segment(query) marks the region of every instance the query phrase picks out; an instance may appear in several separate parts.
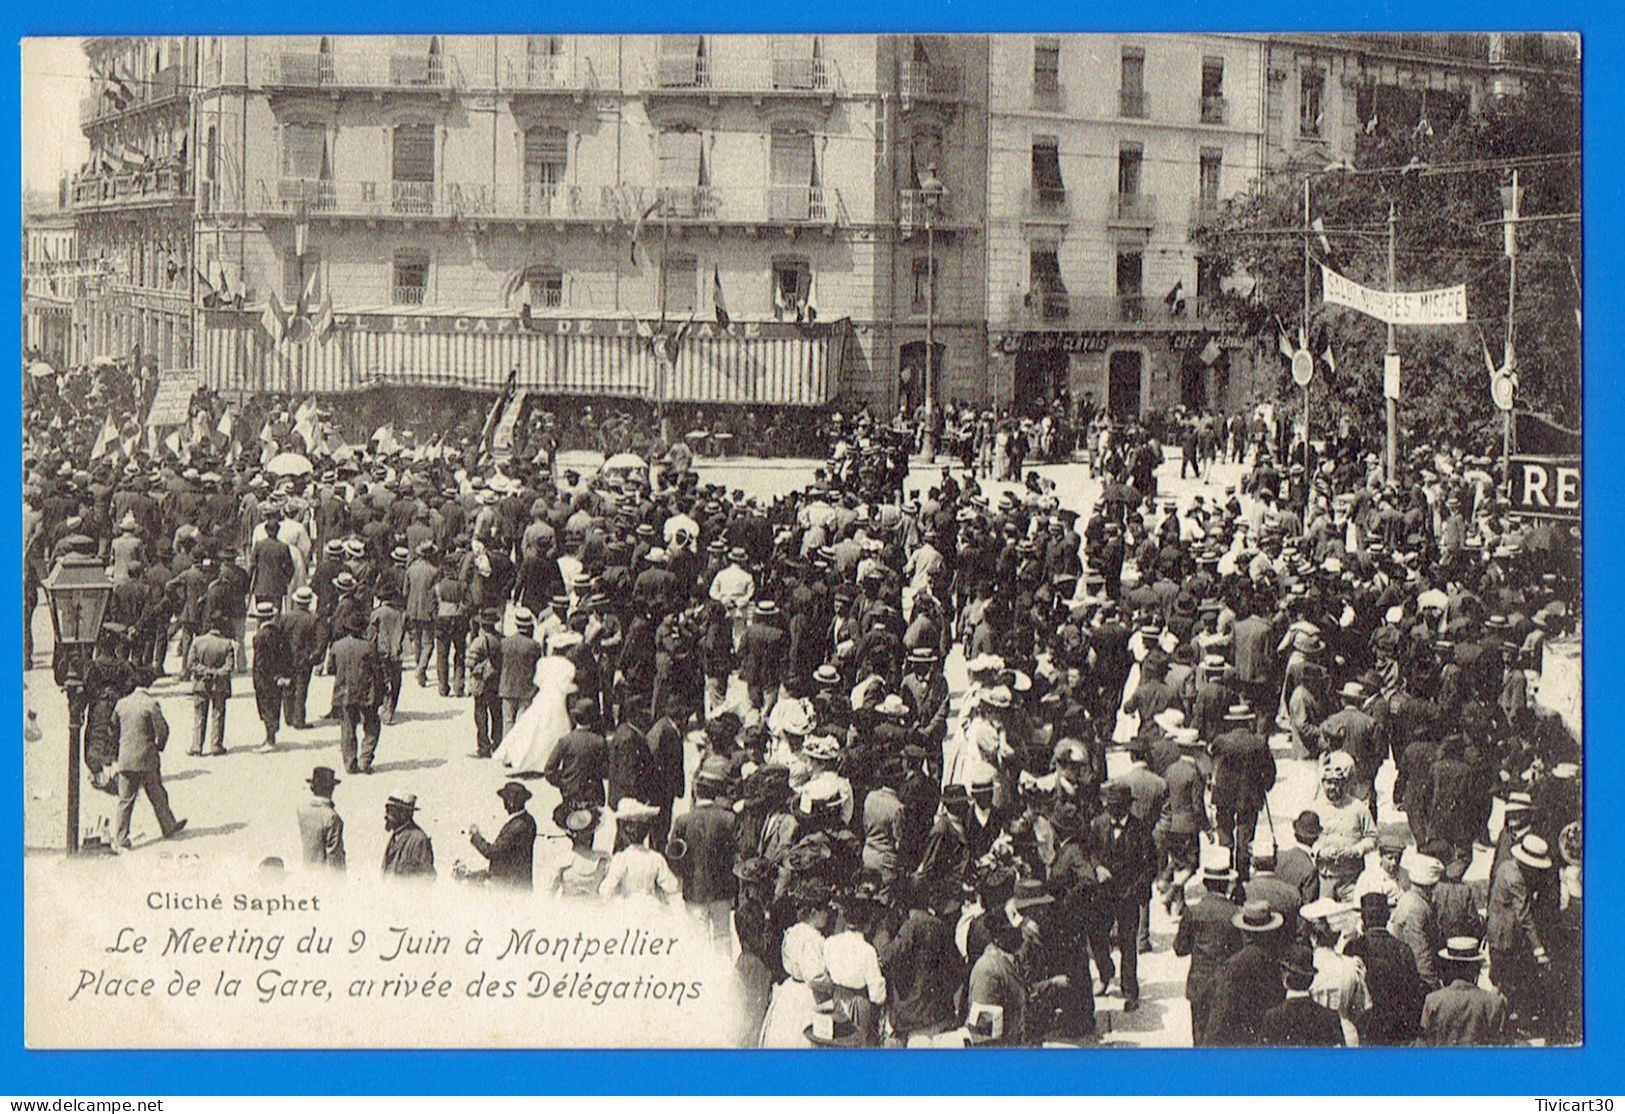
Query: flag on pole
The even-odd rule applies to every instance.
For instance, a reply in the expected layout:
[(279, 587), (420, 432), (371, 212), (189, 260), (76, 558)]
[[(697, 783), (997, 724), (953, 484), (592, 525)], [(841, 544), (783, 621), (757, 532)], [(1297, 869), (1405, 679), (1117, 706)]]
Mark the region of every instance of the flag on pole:
[(385, 423), (376, 431), (371, 440), (375, 442), (379, 453), (385, 455), (392, 454), (399, 451), (400, 447), (391, 423)]
[(1483, 354), (1489, 376), (1493, 379), (1498, 370), (1487, 344), (1487, 339), (1481, 328), (1479, 332)]
[(646, 220), (661, 207), (661, 202), (658, 198), (645, 209), (637, 218), (632, 228), (630, 252), (630, 262), (635, 267), (639, 265), (638, 254), (638, 247)]
[(1277, 317), (1278, 337), (1278, 345), (1280, 353), (1284, 358), (1291, 359), (1294, 353), (1294, 348), (1283, 325)]
[(273, 290), (267, 292), (267, 302), (261, 317), (261, 324), (274, 343), (281, 342), (286, 332), (289, 321), (289, 315)]
[(723, 290), (720, 280), (720, 272), (719, 267), (714, 266), (713, 298), (717, 323), (725, 330), (729, 329), (731, 322), (731, 318), (726, 307)]
[(200, 269), (194, 267), (200, 303), (204, 308), (213, 308), (218, 304), (219, 296), (214, 286)]
[(1329, 339), (1321, 357), (1331, 372), (1335, 373), (1337, 369), (1335, 356), (1331, 345)]
[(98, 460), (118, 441), (119, 429), (110, 414), (105, 418), (103, 426), (94, 444), (90, 457), (92, 461)]
[(1378, 125), (1378, 116), (1374, 111), (1372, 116), (1366, 123), (1364, 127), (1365, 134), (1370, 135), (1374, 133)]
[(236, 423), (235, 416), (228, 406), (222, 413), (216, 425), (216, 431), (228, 440), (232, 438)]
[(1199, 354), (1199, 358), (1204, 365), (1212, 367), (1222, 354), (1222, 350), (1214, 335), (1209, 334), (1204, 345)]
[(318, 341), (325, 341), (332, 329), (334, 322), (334, 312), (330, 294), (324, 290), (320, 301), (316, 308), (312, 322), (314, 334)]
[(1322, 252), (1329, 258), (1332, 254), (1332, 248), (1328, 238), (1325, 233), (1324, 220), (1320, 217), (1315, 217), (1311, 223), (1311, 228), (1315, 233)]

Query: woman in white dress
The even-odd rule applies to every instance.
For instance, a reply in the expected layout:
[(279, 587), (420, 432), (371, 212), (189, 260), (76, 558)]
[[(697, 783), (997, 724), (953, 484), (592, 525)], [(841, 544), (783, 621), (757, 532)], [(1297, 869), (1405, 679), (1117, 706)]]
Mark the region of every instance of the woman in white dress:
[(557, 631), (547, 637), (547, 655), (538, 660), (534, 675), (537, 692), (531, 703), (517, 718), (493, 755), (502, 765), (518, 772), (542, 773), (557, 741), (573, 729), (567, 710), (568, 697), (577, 690), (573, 682), (576, 666), (560, 652), (581, 639), (581, 634), (571, 631)]
[(828, 997), (830, 982), (824, 951), (823, 929), (828, 922), (827, 901), (798, 901), (799, 921), (785, 932), (781, 947), (781, 961), (787, 977), (774, 987), (764, 1018), (758, 1046), (764, 1048), (805, 1048), (814, 1046), (805, 1034), (814, 1019), (820, 990)]

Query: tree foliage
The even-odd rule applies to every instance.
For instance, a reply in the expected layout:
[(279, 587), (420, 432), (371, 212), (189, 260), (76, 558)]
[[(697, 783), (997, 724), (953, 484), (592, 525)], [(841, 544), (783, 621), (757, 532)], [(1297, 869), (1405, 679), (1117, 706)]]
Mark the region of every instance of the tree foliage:
[[(1295, 343), (1303, 313), (1303, 180), (1310, 177), (1310, 215), (1323, 221), (1331, 256), (1313, 232), (1308, 239), (1312, 256), (1364, 286), (1387, 288), (1389, 208), (1396, 216), (1396, 288), (1410, 291), (1467, 283), (1469, 325), (1397, 329), (1402, 366), (1401, 419), (1405, 445), (1442, 437), (1464, 437), (1487, 450), (1499, 447), (1500, 416), (1490, 400), (1484, 345), (1500, 365), (1507, 313), (1509, 263), (1503, 251), (1501, 187), (1512, 180), (1505, 166), (1445, 172), (1448, 165), (1577, 152), (1581, 144), (1578, 99), (1543, 83), (1519, 97), (1490, 102), (1476, 115), (1409, 125), (1381, 121), (1358, 140), (1352, 172), (1302, 163), (1283, 167), (1231, 202), (1192, 234), (1199, 250), (1223, 276), (1252, 280), (1250, 291), (1221, 294), (1217, 309), (1231, 327), (1262, 339), (1267, 353), (1275, 352), (1277, 319)], [(1566, 424), (1578, 426), (1580, 402), (1579, 326), (1580, 223), (1577, 219), (1527, 222), (1520, 226), (1515, 328), (1520, 408), (1549, 413)], [(1319, 266), (1311, 266), (1309, 342), (1317, 358), (1330, 344), (1337, 370), (1319, 361), (1312, 398), (1317, 432), (1341, 418), (1369, 431), (1382, 428), (1382, 370), (1387, 328), (1381, 321), (1321, 301)], [(1576, 159), (1550, 161), (1520, 171), (1523, 217), (1580, 212), (1580, 165)], [(1276, 399), (1295, 407), (1302, 399), (1281, 359)]]

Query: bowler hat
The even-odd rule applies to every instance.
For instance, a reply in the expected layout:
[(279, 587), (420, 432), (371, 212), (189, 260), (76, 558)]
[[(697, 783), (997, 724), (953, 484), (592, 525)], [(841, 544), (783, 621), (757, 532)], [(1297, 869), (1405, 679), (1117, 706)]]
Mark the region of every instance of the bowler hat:
[(524, 785), (516, 781), (509, 781), (497, 790), (497, 795), (505, 801), (516, 799), (521, 803), (529, 800), (532, 796), (531, 791)]
[(318, 766), (313, 768), (311, 776), (307, 781), (313, 791), (320, 795), (328, 795), (340, 782), (332, 768), (324, 766)]

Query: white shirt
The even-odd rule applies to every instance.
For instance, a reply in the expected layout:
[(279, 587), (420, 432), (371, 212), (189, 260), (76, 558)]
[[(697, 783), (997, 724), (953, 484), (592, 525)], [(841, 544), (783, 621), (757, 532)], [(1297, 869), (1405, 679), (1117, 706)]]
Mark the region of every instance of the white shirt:
[(828, 937), (823, 944), (824, 957), (830, 978), (837, 985), (850, 990), (866, 990), (870, 1001), (878, 1006), (886, 1001), (887, 989), (875, 949), (862, 934), (855, 931), (846, 931)]

